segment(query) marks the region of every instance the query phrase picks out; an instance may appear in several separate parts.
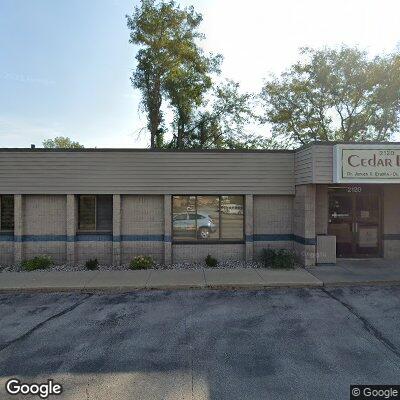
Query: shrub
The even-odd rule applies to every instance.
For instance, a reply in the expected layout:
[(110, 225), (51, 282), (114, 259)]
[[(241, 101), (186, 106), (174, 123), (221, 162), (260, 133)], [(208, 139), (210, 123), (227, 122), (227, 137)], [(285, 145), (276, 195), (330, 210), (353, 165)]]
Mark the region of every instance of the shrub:
[(262, 256), (262, 260), (264, 263), (265, 267), (276, 269), (292, 269), (295, 267), (295, 263), (296, 259), (295, 254), (291, 251), (284, 249), (273, 249), (267, 248), (269, 249), (263, 249)]
[(205, 259), (205, 262), (207, 266), (207, 267), (211, 267), (213, 268), (217, 267), (218, 263), (217, 259), (213, 258), (209, 253)]
[(86, 261), (85, 266), (88, 270), (96, 270), (98, 268), (99, 264), (98, 260), (96, 259), (88, 259), (90, 260)]
[(32, 259), (23, 261), (21, 264), (22, 268), (28, 271), (31, 271), (39, 269), (46, 269), (50, 267), (53, 263), (52, 259), (48, 256), (37, 256)]
[(137, 270), (144, 269), (148, 269), (154, 266), (154, 262), (152, 258), (149, 256), (136, 256), (130, 263), (130, 269)]

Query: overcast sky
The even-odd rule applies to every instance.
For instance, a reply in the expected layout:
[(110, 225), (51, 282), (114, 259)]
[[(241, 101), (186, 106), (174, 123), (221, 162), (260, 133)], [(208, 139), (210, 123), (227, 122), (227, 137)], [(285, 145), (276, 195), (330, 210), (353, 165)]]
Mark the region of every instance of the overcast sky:
[[(60, 135), (68, 136), (88, 147), (144, 147), (149, 144), (145, 135), (138, 137), (139, 129), (145, 126), (145, 118), (138, 113), (139, 93), (131, 88), (129, 78), (134, 67), (135, 48), (128, 43), (129, 37), (125, 16), (131, 13), (136, 2), (130, 0), (0, 0), (0, 147), (28, 147), (32, 142), (39, 146), (44, 139)], [(253, 0), (241, 1), (219, 0), (185, 1), (180, 4), (193, 4), (205, 19), (200, 29), (208, 36), (203, 46), (208, 50), (223, 53), (223, 76), (240, 82), (245, 90), (259, 91), (263, 81), (270, 73), (279, 73), (297, 59), (299, 46), (318, 47), (344, 44), (362, 46), (373, 54), (392, 51), (400, 42), (400, 0), (337, 0), (333, 1), (309, 0)]]

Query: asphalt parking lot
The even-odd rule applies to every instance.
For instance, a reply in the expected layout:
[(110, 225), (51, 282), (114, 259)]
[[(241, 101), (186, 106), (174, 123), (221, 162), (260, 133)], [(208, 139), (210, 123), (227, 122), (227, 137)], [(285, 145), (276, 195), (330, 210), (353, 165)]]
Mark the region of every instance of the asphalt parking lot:
[(400, 384), (400, 287), (379, 286), (321, 289), (285, 289), (261, 291), (139, 291), (127, 294), (31, 293), (28, 294), (0, 294), (0, 399), (25, 399), (33, 397), (6, 395), (5, 382), (13, 376), (25, 382), (44, 382), (51, 377), (63, 386), (63, 393), (53, 399), (211, 399), (215, 400), (228, 399), (349, 399), (349, 384)]

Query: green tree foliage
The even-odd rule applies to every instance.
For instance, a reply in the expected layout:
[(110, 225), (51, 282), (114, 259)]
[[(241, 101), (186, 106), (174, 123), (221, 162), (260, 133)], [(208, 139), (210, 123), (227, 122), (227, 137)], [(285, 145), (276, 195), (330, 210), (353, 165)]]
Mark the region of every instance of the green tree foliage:
[[(203, 17), (191, 7), (181, 9), (174, 0), (167, 1), (142, 0), (140, 6), (136, 7), (132, 17), (127, 16), (131, 43), (139, 47), (136, 57), (137, 63), (136, 69), (131, 80), (134, 88), (139, 89), (142, 95), (142, 108), (146, 113), (152, 148), (253, 148), (268, 145), (268, 141), (260, 137), (254, 137), (245, 132), (246, 124), (255, 119), (253, 108), (254, 96), (240, 93), (238, 84), (230, 81), (217, 85), (214, 80), (220, 72), (222, 55), (206, 54), (198, 44), (205, 36), (198, 31)], [(166, 126), (165, 111), (167, 107), (173, 112), (173, 120), (171, 126)], [(173, 139), (167, 140), (167, 135)]]
[(72, 141), (71, 138), (59, 136), (61, 137), (56, 137), (52, 139), (48, 139), (43, 141), (43, 144), (42, 142), (44, 148), (54, 149), (58, 148), (63, 149), (75, 149), (84, 148), (84, 146), (77, 142)]
[(163, 99), (168, 99), (175, 113), (175, 122), (178, 128), (177, 145), (183, 147), (184, 126), (189, 118), (193, 107), (201, 102), (201, 96), (206, 89), (212, 85), (208, 74), (217, 69), (220, 60), (220, 56), (205, 55), (196, 42), (204, 37), (197, 29), (202, 20), (201, 14), (196, 13), (192, 7), (182, 9), (172, 0), (167, 2), (152, 0), (142, 0), (140, 6), (136, 7), (132, 17), (127, 16), (128, 27), (130, 28), (130, 42), (140, 47), (136, 55), (137, 67), (131, 79), (133, 86), (142, 92), (142, 106), (147, 116), (152, 148), (161, 145), (162, 139), (165, 130), (162, 107)]
[(239, 83), (228, 80), (216, 86), (211, 91), (208, 98), (196, 112), (193, 116), (187, 129), (188, 147), (205, 149), (212, 148), (250, 149), (268, 147), (270, 142), (264, 137), (246, 133), (246, 128), (248, 124), (257, 120), (257, 116), (254, 112), (256, 105), (256, 101), (255, 96), (249, 93), (240, 93)]
[(218, 68), (220, 61), (220, 57), (207, 57), (203, 55), (200, 48), (197, 53), (192, 59), (189, 65), (183, 65), (169, 75), (166, 81), (166, 89), (170, 105), (174, 111), (173, 136), (172, 144), (177, 148), (191, 147), (191, 142), (189, 132), (196, 110), (204, 104), (206, 93), (211, 88), (213, 83), (210, 74), (214, 72), (219, 72)]
[(261, 95), (265, 112), (263, 121), (271, 124), (275, 144), (280, 144), (284, 147), (319, 141), (387, 141), (399, 127), (400, 93), (400, 54), (393, 54), (369, 59), (367, 53), (356, 48), (343, 47), (338, 49), (313, 50), (308, 48), (302, 49), (301, 54), (303, 59), (295, 64), (278, 78), (274, 77), (264, 84)]

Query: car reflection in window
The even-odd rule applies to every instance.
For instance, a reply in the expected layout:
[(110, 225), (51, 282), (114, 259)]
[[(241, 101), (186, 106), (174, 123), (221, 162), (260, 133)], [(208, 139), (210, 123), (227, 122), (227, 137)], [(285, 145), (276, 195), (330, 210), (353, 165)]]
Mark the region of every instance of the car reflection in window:
[[(208, 239), (212, 233), (216, 232), (217, 227), (211, 217), (207, 214), (198, 212), (197, 214), (191, 213), (175, 213), (173, 216), (173, 228), (175, 236), (186, 237), (190, 237), (202, 239)], [(197, 218), (197, 224), (195, 223)]]

